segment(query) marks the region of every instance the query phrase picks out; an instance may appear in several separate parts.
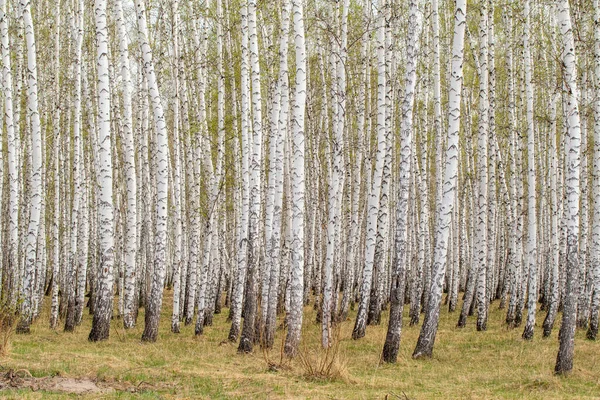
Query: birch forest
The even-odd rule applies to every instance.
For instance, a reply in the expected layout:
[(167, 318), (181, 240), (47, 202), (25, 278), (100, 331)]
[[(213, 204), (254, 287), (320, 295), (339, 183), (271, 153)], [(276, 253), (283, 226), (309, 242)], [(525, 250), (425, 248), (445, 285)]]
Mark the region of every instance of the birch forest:
[[(46, 337), (60, 344), (54, 352), (102, 352), (114, 345), (139, 357), (172, 345), (179, 353), (220, 351), (205, 372), (220, 365), (219, 357), (259, 364), (291, 380), (313, 368), (327, 381), (343, 350), (370, 353), (369, 377), (389, 373), (402, 382), (406, 368), (428, 368), (450, 375), (455, 358), (474, 349), (500, 360), (503, 351), (492, 347), (500, 334), (519, 352), (539, 352), (544, 361), (536, 375), (557, 395), (572, 378), (597, 396), (600, 392), (598, 329), (600, 302), (600, 0), (0, 0), (0, 323), (13, 344), (7, 350), (8, 365), (29, 370), (52, 365), (15, 355)], [(387, 389), (383, 392), (332, 394), (334, 398), (427, 398), (468, 394)], [(306, 386), (265, 398), (326, 398)], [(176, 398), (218, 398), (203, 392), (176, 392)], [(344, 367), (356, 375), (362, 361), (350, 355)], [(224, 398), (262, 397), (258, 393), (224, 391)], [(524, 362), (516, 355), (504, 360), (509, 370)], [(501, 398), (501, 392), (476, 392), (475, 398)], [(361, 378), (342, 378), (342, 385), (361, 385)], [(107, 362), (90, 357), (88, 367)]]

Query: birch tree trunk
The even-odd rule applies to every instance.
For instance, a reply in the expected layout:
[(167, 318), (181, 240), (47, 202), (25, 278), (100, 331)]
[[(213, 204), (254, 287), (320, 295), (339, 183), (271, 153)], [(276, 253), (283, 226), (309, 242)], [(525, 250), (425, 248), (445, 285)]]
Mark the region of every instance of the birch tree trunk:
[(554, 94), (552, 100), (550, 114), (550, 133), (552, 136), (550, 140), (550, 145), (548, 150), (549, 154), (550, 194), (550, 234), (551, 238), (550, 251), (551, 252), (550, 259), (552, 279), (551, 277), (551, 296), (548, 308), (548, 313), (543, 324), (543, 336), (546, 337), (550, 336), (558, 310), (559, 302), (559, 253), (560, 255), (558, 224), (558, 214), (559, 210), (557, 188), (557, 164), (558, 160), (557, 153), (558, 145), (557, 147), (558, 133), (556, 127), (556, 104), (559, 98), (559, 94)]
[(250, 95), (249, 60), (248, 13), (247, 3), (243, 3), (241, 11), (241, 94), (241, 128), (242, 146), (241, 175), (242, 197), (240, 215), (240, 233), (238, 238), (237, 271), (235, 277), (236, 281), (232, 288), (231, 307), (232, 323), (228, 337), (230, 341), (235, 342), (239, 336), (243, 304), (244, 292), (248, 269), (248, 245), (250, 202), (250, 160), (251, 154), (250, 119)]
[(406, 265), (408, 260), (407, 245), (407, 238), (409, 186), (411, 179), (411, 166), (413, 139), (413, 111), (415, 96), (415, 89), (417, 81), (417, 69), (419, 50), (419, 41), (422, 25), (422, 12), (420, 0), (411, 0), (409, 4), (409, 24), (406, 42), (407, 48), (407, 61), (405, 77), (405, 95), (402, 104), (402, 122), (400, 134), (401, 147), (400, 160), (400, 169), (398, 177), (398, 198), (396, 206), (396, 226), (395, 249), (392, 278), (390, 316), (382, 357), (385, 362), (396, 363), (400, 340), (402, 325), (402, 315), (404, 299)]
[(244, 312), (244, 322), (238, 351), (247, 353), (252, 351), (254, 339), (257, 304), (256, 281), (259, 270), (260, 242), (259, 234), (262, 182), (261, 176), (262, 170), (262, 102), (260, 69), (258, 47), (256, 0), (248, 0), (248, 36), (252, 90), (251, 94), (252, 106), (253, 149), (252, 153), (250, 185), (250, 213), (248, 243), (248, 272), (246, 287), (246, 308)]
[(302, 0), (292, 0), (293, 27), (296, 58), (296, 69), (295, 96), (291, 119), (293, 139), (291, 148), (292, 152), (292, 161), (290, 170), (292, 207), (291, 230), (291, 244), (290, 255), (291, 259), (290, 284), (290, 305), (288, 317), (288, 330), (283, 351), (290, 358), (297, 354), (301, 333), (303, 312), (304, 274), (304, 222), (305, 206), (304, 202), (305, 190), (305, 117), (307, 63), (305, 40), (304, 15)]
[(597, 96), (600, 91), (600, 6), (598, 0), (593, 0), (594, 22), (594, 67), (595, 85), (594, 89), (596, 94), (594, 104), (594, 139), (593, 168), (593, 212), (592, 229), (590, 253), (591, 257), (593, 290), (592, 299), (590, 310), (590, 318), (589, 327), (587, 333), (587, 338), (595, 341), (598, 333), (598, 326), (600, 302), (600, 97)]
[(125, 178), (127, 189), (127, 202), (125, 230), (124, 256), (123, 260), (125, 273), (123, 298), (124, 308), (123, 322), (125, 330), (135, 326), (137, 314), (136, 310), (137, 306), (134, 302), (137, 283), (136, 271), (137, 243), (137, 182), (135, 160), (135, 147), (133, 134), (131, 84), (129, 61), (128, 41), (123, 12), (122, 0), (116, 0), (114, 4), (120, 55), (119, 64), (122, 81), (123, 109), (123, 133)]
[(33, 315), (32, 304), (34, 293), (36, 254), (42, 202), (42, 144), (40, 118), (38, 106), (37, 52), (31, 10), (30, 0), (21, 0), (20, 5), (23, 18), (27, 48), (27, 79), (28, 83), (27, 94), (27, 117), (30, 121), (31, 149), (31, 164), (30, 168), (31, 178), (29, 196), (30, 207), (25, 254), (25, 261), (22, 288), (21, 320), (17, 328), (17, 333), (29, 333)]
[(483, 0), (480, 5), (480, 27), (479, 44), (480, 48), (479, 61), (479, 119), (478, 152), (479, 187), (477, 205), (477, 216), (475, 238), (475, 245), (477, 272), (477, 289), (476, 293), (478, 314), (477, 323), (477, 331), (483, 331), (487, 330), (487, 320), (488, 302), (487, 274), (492, 272), (487, 260), (488, 244), (487, 240), (488, 230), (488, 152), (489, 118), (488, 109), (489, 105), (488, 96), (488, 51), (487, 47), (488, 37), (488, 15), (487, 0)]
[(76, 43), (74, 64), (75, 68), (75, 86), (74, 109), (73, 140), (73, 158), (72, 163), (73, 185), (73, 198), (71, 206), (71, 224), (69, 256), (68, 264), (67, 289), (67, 311), (64, 330), (71, 333), (74, 329), (76, 324), (76, 311), (75, 307), (76, 297), (76, 278), (77, 268), (79, 261), (78, 256), (79, 210), (82, 190), (81, 179), (81, 151), (82, 131), (81, 127), (82, 123), (82, 110), (81, 106), (82, 98), (82, 54), (84, 19), (84, 0), (79, 0), (76, 15)]
[(370, 299), (377, 234), (377, 220), (379, 209), (382, 177), (385, 159), (387, 137), (387, 133), (385, 124), (386, 114), (385, 100), (386, 92), (385, 37), (385, 14), (386, 0), (379, 0), (379, 12), (377, 24), (377, 68), (378, 72), (377, 87), (377, 151), (375, 169), (367, 207), (367, 217), (365, 257), (360, 294), (360, 301), (355, 324), (352, 335), (353, 340), (364, 337), (366, 329), (368, 308)]
[(8, 244), (3, 248), (7, 251), (5, 267), (7, 271), (12, 271), (10, 276), (6, 277), (12, 292), (8, 294), (11, 306), (16, 305), (16, 296), (17, 288), (13, 284), (19, 262), (18, 258), (19, 236), (18, 226), (19, 204), (19, 176), (17, 166), (18, 138), (18, 129), (15, 129), (15, 124), (13, 102), (13, 78), (11, 64), (9, 30), (6, 0), (0, 0), (0, 42), (2, 61), (3, 66), (2, 71), (4, 106), (4, 121), (7, 139), (7, 155), (9, 190), (8, 211)]
[(578, 277), (579, 270), (578, 255), (579, 217), (580, 185), (579, 187), (581, 140), (577, 80), (575, 47), (568, 0), (560, 0), (558, 4), (557, 19), (562, 38), (562, 49), (563, 77), (566, 87), (567, 102), (565, 111), (567, 130), (567, 135), (565, 139), (566, 167), (565, 173), (566, 195), (565, 215), (567, 232), (566, 253), (566, 284), (562, 322), (559, 335), (560, 343), (554, 373), (561, 375), (569, 374), (573, 367), (573, 360), (578, 297), (580, 285)]
[(535, 147), (534, 114), (534, 93), (532, 77), (532, 70), (530, 48), (530, 0), (525, 0), (524, 5), (524, 14), (525, 22), (523, 36), (523, 41), (525, 76), (527, 124), (528, 150), (528, 229), (527, 252), (527, 260), (529, 273), (528, 284), (528, 313), (527, 320), (522, 337), (527, 340), (531, 340), (533, 337), (535, 322), (537, 299), (538, 292), (537, 287), (538, 276), (537, 275), (537, 231), (536, 196)]
[(446, 270), (448, 242), (452, 214), (455, 201), (458, 171), (458, 144), (460, 124), (460, 109), (462, 89), (464, 41), (466, 22), (466, 0), (457, 0), (455, 14), (454, 35), (452, 49), (451, 75), (448, 105), (449, 112), (448, 121), (448, 137), (441, 208), (437, 214), (436, 230), (432, 278), (430, 290), (431, 293), (424, 320), (416, 347), (413, 353), (413, 358), (431, 357), (438, 326), (443, 283)]
[(106, 9), (107, 10), (106, 0), (96, 0), (94, 5), (95, 17), (97, 50), (98, 98), (98, 115), (97, 119), (98, 129), (98, 185), (97, 198), (98, 220), (99, 262), (96, 279), (97, 283), (92, 326), (88, 339), (93, 342), (108, 339), (112, 314), (113, 294), (114, 235), (113, 186), (112, 149), (111, 143), (110, 120), (111, 120), (110, 83), (108, 71), (109, 62), (108, 57), (108, 35)]
[(264, 305), (267, 309), (264, 343), (269, 348), (273, 346), (276, 326), (276, 314), (281, 256), (281, 244), (283, 193), (284, 147), (287, 139), (289, 108), (289, 85), (288, 62), (288, 46), (290, 30), (290, 12), (291, 5), (289, 0), (283, 0), (281, 14), (281, 34), (279, 46), (279, 52), (280, 62), (277, 89), (280, 104), (273, 108), (278, 111), (277, 117), (276, 148), (274, 160), (274, 191), (273, 206), (272, 229), (270, 241), (267, 245), (268, 249), (267, 262), (271, 262), (269, 282), (268, 304)]
[(153, 116), (156, 133), (156, 155), (157, 159), (156, 172), (156, 219), (154, 237), (155, 244), (154, 253), (154, 268), (150, 292), (145, 312), (145, 328), (141, 340), (152, 342), (156, 341), (158, 334), (158, 326), (163, 295), (163, 291), (166, 273), (166, 258), (167, 224), (168, 211), (167, 206), (168, 176), (168, 154), (167, 129), (164, 114), (153, 63), (152, 54), (148, 38), (146, 15), (144, 0), (136, 0), (138, 30), (142, 52), (144, 72), (148, 81), (149, 94), (153, 109)]

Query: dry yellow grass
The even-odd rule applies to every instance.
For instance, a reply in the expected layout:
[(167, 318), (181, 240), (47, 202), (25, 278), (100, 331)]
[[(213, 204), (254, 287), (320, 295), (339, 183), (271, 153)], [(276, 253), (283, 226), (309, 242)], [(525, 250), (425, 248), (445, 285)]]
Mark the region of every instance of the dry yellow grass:
[[(381, 366), (379, 362), (387, 325), (387, 313), (383, 318), (381, 326), (368, 327), (366, 337), (358, 341), (350, 340), (353, 320), (342, 323), (336, 365), (339, 372), (335, 380), (317, 379), (306, 375), (306, 368), (300, 360), (295, 360), (280, 368), (269, 368), (269, 361), (278, 363), (282, 331), (278, 332), (276, 348), (266, 356), (258, 347), (253, 355), (237, 355), (237, 346), (224, 342), (230, 325), (226, 322), (227, 309), (215, 317), (213, 326), (206, 329), (203, 337), (193, 338), (193, 326), (182, 327), (182, 332), (177, 335), (170, 333), (170, 291), (166, 293), (159, 341), (153, 344), (141, 343), (140, 339), (143, 328), (143, 312), (135, 329), (124, 331), (120, 321), (114, 320), (110, 340), (101, 344), (86, 341), (92, 319), (86, 314), (83, 323), (73, 334), (49, 330), (47, 310), (32, 327), (32, 334), (25, 336), (14, 336), (10, 353), (0, 360), (2, 371), (25, 369), (37, 377), (57, 375), (74, 378), (88, 378), (116, 388), (115, 393), (87, 396), (91, 398), (201, 398), (210, 399), (253, 398), (285, 399), (293, 398), (334, 399), (462, 399), (529, 398), (533, 399), (600, 398), (600, 343), (587, 341), (582, 331), (577, 334), (575, 368), (569, 377), (557, 377), (552, 374), (558, 345), (556, 328), (551, 338), (542, 340), (540, 327), (544, 314), (537, 315), (539, 323), (532, 343), (521, 340), (521, 329), (508, 330), (503, 326), (504, 312), (497, 310), (497, 304), (492, 304), (488, 332), (477, 332), (471, 320), (463, 331), (455, 328), (457, 316), (443, 309), (433, 359), (412, 361), (411, 356), (420, 328), (404, 326), (398, 364)], [(315, 314), (311, 307), (306, 307), (303, 346), (318, 357), (319, 326), (314, 323)], [(36, 392), (25, 389), (0, 391), (1, 398), (70, 398), (75, 396), (62, 393)]]

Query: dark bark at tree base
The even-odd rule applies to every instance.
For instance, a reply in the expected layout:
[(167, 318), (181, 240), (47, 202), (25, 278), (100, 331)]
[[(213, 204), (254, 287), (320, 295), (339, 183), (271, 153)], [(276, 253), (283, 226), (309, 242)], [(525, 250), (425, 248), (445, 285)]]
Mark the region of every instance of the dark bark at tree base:
[(522, 321), (522, 309), (517, 308), (515, 316), (513, 323), (513, 327), (518, 327), (521, 325)]
[(159, 316), (157, 312), (156, 314), (153, 309), (147, 306), (145, 317), (145, 328), (141, 338), (142, 341), (147, 342), (156, 342), (158, 334), (158, 320)]
[(578, 319), (577, 324), (577, 328), (583, 330), (588, 328), (588, 321), (587, 316), (586, 318), (582, 318)]
[(26, 318), (22, 318), (19, 322), (16, 328), (16, 333), (19, 334), (30, 334), (30, 328), (31, 322), (30, 320)]
[(522, 335), (522, 338), (525, 340), (532, 340), (534, 335), (534, 331), (533, 326), (531, 326), (528, 324), (527, 324)]
[(414, 313), (416, 314), (412, 314), (411, 317), (409, 324), (409, 326), (414, 326), (419, 324), (420, 318), (420, 314), (418, 313)]
[(476, 305), (477, 301), (476, 303), (475, 297), (476, 293), (474, 291), (473, 296), (473, 298), (470, 303), (470, 306), (468, 310), (468, 316), (472, 316), (475, 315)]
[[(359, 307), (355, 324), (353, 330), (352, 335), (352, 339), (356, 340), (361, 338), (365, 336), (366, 330), (366, 313), (367, 314), (366, 310), (362, 309), (362, 303), (359, 303)], [(363, 315), (365, 316), (364, 318), (360, 318), (358, 317), (362, 315)]]
[(476, 327), (477, 331), (486, 331), (487, 329), (487, 317), (485, 320), (481, 321), (478, 320), (477, 322), (477, 326)]
[(506, 306), (506, 301), (504, 296), (499, 297), (500, 301), (498, 308), (500, 310), (504, 309)]
[(597, 337), (598, 331), (598, 324), (596, 319), (596, 324), (590, 324), (589, 328), (586, 334), (586, 338), (589, 340), (595, 341)]
[(452, 313), (456, 311), (457, 301), (458, 295), (451, 297), (448, 303), (448, 310), (451, 314)]
[(552, 310), (552, 306), (551, 306), (545, 319), (543, 323), (543, 337), (546, 338), (550, 336), (552, 332), (554, 324), (555, 319), (555, 315), (553, 315)]
[(288, 358), (292, 358), (296, 357), (297, 353), (297, 349), (298, 345), (297, 343), (290, 343), (286, 341), (286, 342), (284, 346), (284, 353)]
[(515, 327), (515, 321), (514, 312), (513, 314), (509, 308), (505, 321), (505, 322), (508, 328), (511, 329)]
[(372, 314), (370, 314), (368, 319), (367, 324), (371, 326), (377, 326), (381, 324), (381, 309), (380, 307), (379, 311), (375, 312)]
[(402, 284), (392, 289), (391, 298), (389, 323), (386, 335), (386, 338), (382, 354), (382, 360), (387, 363), (395, 363), (397, 360), (397, 356), (400, 344), (402, 327), (402, 318), (404, 293), (402, 291), (404, 285)]
[(466, 314), (461, 312), (461, 313), (458, 320), (457, 325), (458, 328), (464, 328), (466, 325), (467, 318)]
[[(379, 325), (381, 318), (381, 303), (379, 297), (380, 297), (378, 291), (376, 287), (371, 290), (369, 307), (367, 315), (367, 325)], [(374, 278), (373, 282), (373, 286), (378, 285), (377, 281)]]
[(242, 337), (240, 341), (240, 343), (238, 347), (238, 353), (242, 353), (247, 354), (252, 352), (253, 349), (252, 338)]
[(206, 313), (205, 311), (204, 326), (212, 326), (213, 324), (213, 319), (214, 313), (211, 311), (207, 311)]
[(236, 342), (239, 335), (239, 327), (237, 327), (232, 324), (230, 331), (228, 335), (228, 340), (231, 342)]
[(68, 301), (65, 322), (64, 331), (67, 332), (73, 332), (75, 329), (75, 300), (74, 300), (71, 295)]
[(106, 340), (109, 338), (110, 320), (98, 322), (93, 322), (92, 329), (87, 339), (92, 342), (96, 342)]

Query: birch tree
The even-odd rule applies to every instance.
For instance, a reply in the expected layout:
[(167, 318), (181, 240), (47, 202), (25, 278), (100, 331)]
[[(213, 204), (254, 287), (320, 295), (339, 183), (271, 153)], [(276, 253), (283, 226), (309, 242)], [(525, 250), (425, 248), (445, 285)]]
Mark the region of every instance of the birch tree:
[(385, 101), (386, 91), (385, 36), (385, 16), (386, 0), (380, 0), (376, 34), (377, 48), (377, 69), (378, 73), (377, 84), (377, 152), (372, 184), (367, 207), (367, 223), (365, 245), (365, 258), (360, 291), (360, 298), (359, 307), (352, 335), (353, 339), (358, 339), (364, 337), (366, 329), (368, 307), (370, 298), (377, 233), (377, 220), (379, 209), (382, 177), (385, 159), (387, 133), (385, 125), (386, 113)]
[(94, 311), (91, 331), (88, 339), (94, 342), (109, 339), (110, 322), (112, 315), (113, 295), (114, 237), (113, 180), (112, 151), (110, 126), (111, 112), (110, 85), (108, 70), (109, 63), (108, 56), (108, 35), (106, 9), (107, 5), (105, 0), (96, 0), (94, 4), (96, 35), (96, 54), (98, 80), (97, 84), (98, 98), (97, 113), (98, 135), (97, 164), (98, 170), (98, 186), (97, 195), (99, 256), (96, 280), (97, 287), (95, 293)]
[(565, 113), (567, 128), (567, 134), (565, 141), (566, 163), (565, 167), (566, 203), (565, 208), (566, 230), (566, 283), (562, 322), (559, 335), (560, 344), (554, 372), (561, 375), (567, 374), (573, 369), (573, 359), (578, 296), (580, 285), (578, 275), (579, 271), (578, 254), (580, 181), (579, 183), (581, 140), (576, 65), (575, 47), (570, 12), (569, 0), (560, 0), (557, 7), (557, 20), (561, 34), (562, 46), (563, 77), (566, 88), (567, 99)]
[(399, 346), (402, 326), (402, 311), (403, 307), (407, 253), (406, 245), (409, 188), (411, 173), (410, 161), (412, 157), (413, 127), (413, 111), (416, 85), (417, 81), (417, 64), (419, 52), (419, 38), (422, 26), (422, 2), (413, 0), (409, 4), (409, 27), (407, 39), (407, 66), (405, 76), (405, 95), (402, 105), (402, 122), (400, 134), (401, 145), (400, 164), (400, 171), (398, 177), (398, 199), (396, 213), (396, 230), (394, 264), (391, 295), (390, 318), (382, 357), (385, 362), (396, 363)]
[(448, 132), (446, 150), (446, 158), (442, 194), (442, 207), (437, 215), (433, 268), (430, 291), (431, 293), (424, 320), (416, 347), (413, 353), (413, 358), (431, 357), (438, 326), (444, 276), (446, 271), (448, 242), (451, 218), (453, 210), (456, 190), (458, 171), (458, 135), (460, 127), (460, 109), (462, 89), (464, 46), (467, 4), (465, 0), (457, 0), (455, 10), (454, 33), (452, 50), (449, 99), (448, 100)]
[(123, 111), (123, 137), (125, 154), (124, 161), (125, 176), (127, 188), (127, 204), (125, 230), (124, 259), (125, 280), (124, 289), (124, 310), (123, 321), (125, 329), (132, 328), (135, 324), (135, 319), (137, 314), (134, 309), (135, 305), (136, 273), (137, 229), (137, 182), (135, 160), (135, 149), (133, 131), (132, 104), (131, 88), (132, 86), (129, 63), (129, 45), (123, 12), (122, 0), (116, 0), (114, 4), (115, 10), (115, 20), (117, 27), (119, 46), (119, 64), (122, 81)]
[(290, 306), (288, 318), (288, 330), (285, 341), (284, 351), (287, 356), (292, 357), (297, 354), (301, 333), (303, 308), (304, 260), (304, 251), (305, 177), (305, 113), (307, 68), (305, 38), (304, 15), (303, 1), (299, 0), (292, 0), (293, 27), (296, 61), (295, 97), (292, 109), (291, 123), (292, 127), (292, 159), (290, 171), (291, 181), (292, 214), (291, 225), (291, 234), (292, 238), (291, 247), (290, 296)]
[(158, 325), (162, 303), (163, 291), (166, 272), (166, 257), (167, 223), (168, 152), (167, 129), (152, 57), (152, 52), (148, 39), (145, 4), (143, 0), (137, 0), (136, 5), (138, 24), (138, 33), (140, 37), (144, 70), (148, 82), (149, 96), (152, 103), (154, 121), (156, 132), (156, 155), (157, 159), (156, 174), (156, 225), (154, 235), (155, 247), (154, 272), (152, 278), (149, 301), (146, 305), (145, 322), (145, 328), (141, 340), (155, 342), (158, 334)]
[(537, 271), (537, 232), (536, 195), (535, 142), (534, 119), (534, 91), (532, 77), (532, 71), (530, 45), (530, 2), (527, 0), (524, 3), (524, 16), (525, 22), (523, 36), (524, 64), (525, 74), (527, 126), (528, 160), (528, 229), (527, 252), (527, 260), (529, 273), (528, 284), (528, 311), (527, 322), (522, 337), (527, 340), (532, 339), (535, 320), (538, 289), (537, 291), (537, 284), (538, 280)]
[(32, 302), (34, 294), (35, 268), (37, 254), (36, 254), (42, 203), (42, 145), (40, 116), (38, 108), (37, 54), (30, 0), (21, 0), (20, 5), (23, 18), (27, 48), (27, 68), (26, 72), (28, 85), (27, 90), (27, 116), (30, 120), (31, 150), (31, 164), (30, 171), (31, 175), (29, 199), (30, 211), (27, 232), (27, 239), (25, 251), (24, 273), (22, 283), (22, 290), (21, 319), (17, 328), (17, 333), (29, 333), (33, 315)]

